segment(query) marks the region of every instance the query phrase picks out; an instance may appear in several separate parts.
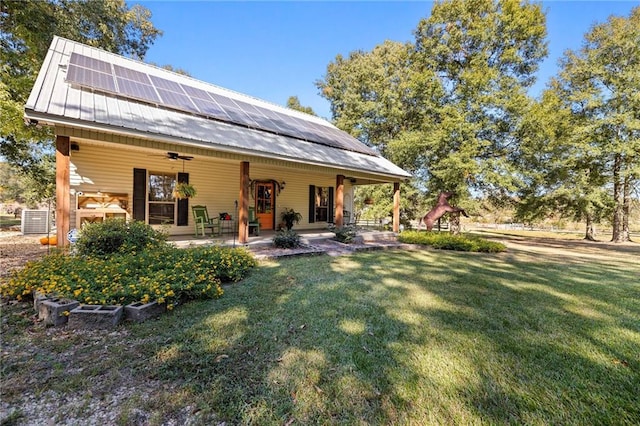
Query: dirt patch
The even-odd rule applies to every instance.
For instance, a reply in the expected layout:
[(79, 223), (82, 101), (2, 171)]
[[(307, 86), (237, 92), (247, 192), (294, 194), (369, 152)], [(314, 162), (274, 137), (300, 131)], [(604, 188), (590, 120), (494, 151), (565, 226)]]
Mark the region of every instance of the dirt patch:
[(48, 253), (51, 249), (51, 247), (41, 245), (39, 241), (40, 236), (23, 235), (17, 232), (0, 232), (0, 279), (9, 275), (11, 270), (23, 267), (28, 261), (37, 259)]

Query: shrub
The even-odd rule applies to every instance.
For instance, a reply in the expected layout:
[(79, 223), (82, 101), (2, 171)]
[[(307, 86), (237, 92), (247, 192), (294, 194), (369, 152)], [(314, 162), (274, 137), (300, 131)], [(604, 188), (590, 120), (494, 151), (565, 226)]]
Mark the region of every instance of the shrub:
[(335, 234), (335, 239), (340, 242), (349, 244), (353, 242), (357, 235), (357, 229), (355, 225), (346, 225), (340, 228), (339, 228), (334, 225), (330, 225), (329, 230)]
[(134, 221), (126, 222), (120, 219), (107, 219), (103, 222), (86, 224), (80, 233), (78, 240), (75, 244), (75, 248), (78, 254), (90, 256), (107, 256), (115, 253), (126, 254), (134, 254), (142, 252), (144, 250), (157, 248), (166, 245), (167, 235), (140, 221)]
[(60, 253), (55, 253), (28, 263), (23, 269), (12, 272), (8, 280), (0, 285), (0, 295), (20, 300), (31, 297), (34, 290), (44, 294), (73, 299), (86, 304), (126, 304), (141, 301), (145, 303), (155, 300), (172, 308), (175, 303), (196, 299), (216, 298), (223, 294), (220, 283), (241, 280), (257, 263), (247, 250), (218, 247), (201, 247), (190, 249), (180, 249), (166, 245), (157, 249), (143, 251), (133, 256), (120, 253), (105, 257), (91, 257), (71, 256)]
[(277, 232), (273, 238), (273, 245), (278, 248), (294, 248), (300, 246), (300, 237), (295, 231), (289, 230), (283, 230)]
[(501, 243), (489, 241), (478, 237), (466, 234), (462, 235), (453, 235), (448, 233), (430, 232), (407, 231), (400, 234), (398, 238), (403, 243), (427, 245), (437, 249), (443, 249), (460, 251), (481, 252), (495, 253), (506, 251), (506, 246)]

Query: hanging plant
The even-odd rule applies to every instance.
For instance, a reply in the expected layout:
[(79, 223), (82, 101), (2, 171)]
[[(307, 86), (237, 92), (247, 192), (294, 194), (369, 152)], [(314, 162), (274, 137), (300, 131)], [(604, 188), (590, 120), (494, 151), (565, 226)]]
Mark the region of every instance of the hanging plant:
[(188, 183), (181, 182), (177, 183), (173, 191), (173, 196), (178, 199), (186, 199), (194, 197), (197, 193), (197, 192), (194, 186)]

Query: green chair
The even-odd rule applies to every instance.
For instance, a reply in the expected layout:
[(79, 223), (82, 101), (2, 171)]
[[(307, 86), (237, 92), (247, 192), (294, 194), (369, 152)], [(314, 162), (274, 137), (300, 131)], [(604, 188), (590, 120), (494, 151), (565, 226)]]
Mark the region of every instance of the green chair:
[(251, 234), (252, 227), (254, 230), (254, 235), (258, 236), (260, 232), (260, 224), (256, 217), (255, 212), (255, 208), (253, 207), (249, 207), (248, 210), (248, 220), (249, 234)]
[(211, 229), (211, 235), (221, 235), (221, 229), (220, 222), (218, 218), (214, 219), (210, 218), (208, 214), (207, 207), (200, 205), (192, 206), (192, 211), (194, 220), (195, 232), (196, 238), (201, 232), (202, 236), (206, 236), (206, 229)]

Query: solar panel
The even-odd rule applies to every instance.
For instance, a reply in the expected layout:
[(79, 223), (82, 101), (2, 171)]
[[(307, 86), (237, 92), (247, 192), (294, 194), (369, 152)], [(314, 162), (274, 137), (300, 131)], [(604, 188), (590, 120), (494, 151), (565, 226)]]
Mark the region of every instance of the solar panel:
[(229, 120), (229, 117), (220, 106), (216, 103), (210, 100), (201, 99), (192, 97), (191, 99), (192, 101), (202, 114), (211, 117), (216, 118), (227, 121)]
[(180, 84), (173, 81), (169, 80), (153, 75), (149, 75), (150, 78), (154, 86), (159, 89), (163, 89), (175, 92), (175, 93), (184, 94), (184, 91)]
[(134, 99), (197, 114), (216, 119), (337, 148), (373, 155), (378, 155), (370, 149), (348, 134), (330, 126), (317, 123), (281, 109), (272, 108), (247, 102), (218, 93), (205, 90), (183, 83), (103, 61), (72, 52), (67, 72), (67, 81), (89, 88), (101, 90)]
[(151, 85), (151, 82), (147, 74), (131, 69), (123, 67), (118, 65), (114, 65), (114, 69), (116, 77), (130, 80), (148, 85)]
[(179, 84), (183, 89), (189, 96), (204, 100), (211, 101), (211, 98), (206, 91), (187, 85), (183, 84)]
[(194, 105), (189, 97), (183, 94), (178, 93), (171, 91), (162, 89), (156, 87), (157, 92), (165, 105), (176, 107), (178, 109), (183, 109), (189, 111), (198, 113), (199, 111)]
[(135, 81), (123, 78), (117, 78), (118, 93), (137, 99), (154, 103), (160, 103), (161, 101), (152, 86)]
[(83, 86), (102, 90), (110, 92), (116, 92), (115, 83), (112, 75), (84, 68), (74, 65), (69, 65), (67, 71), (66, 79), (70, 82)]
[(110, 74), (112, 71), (110, 63), (93, 58), (78, 54), (74, 52), (71, 55), (70, 60), (70, 64), (78, 65), (79, 66), (96, 71)]

